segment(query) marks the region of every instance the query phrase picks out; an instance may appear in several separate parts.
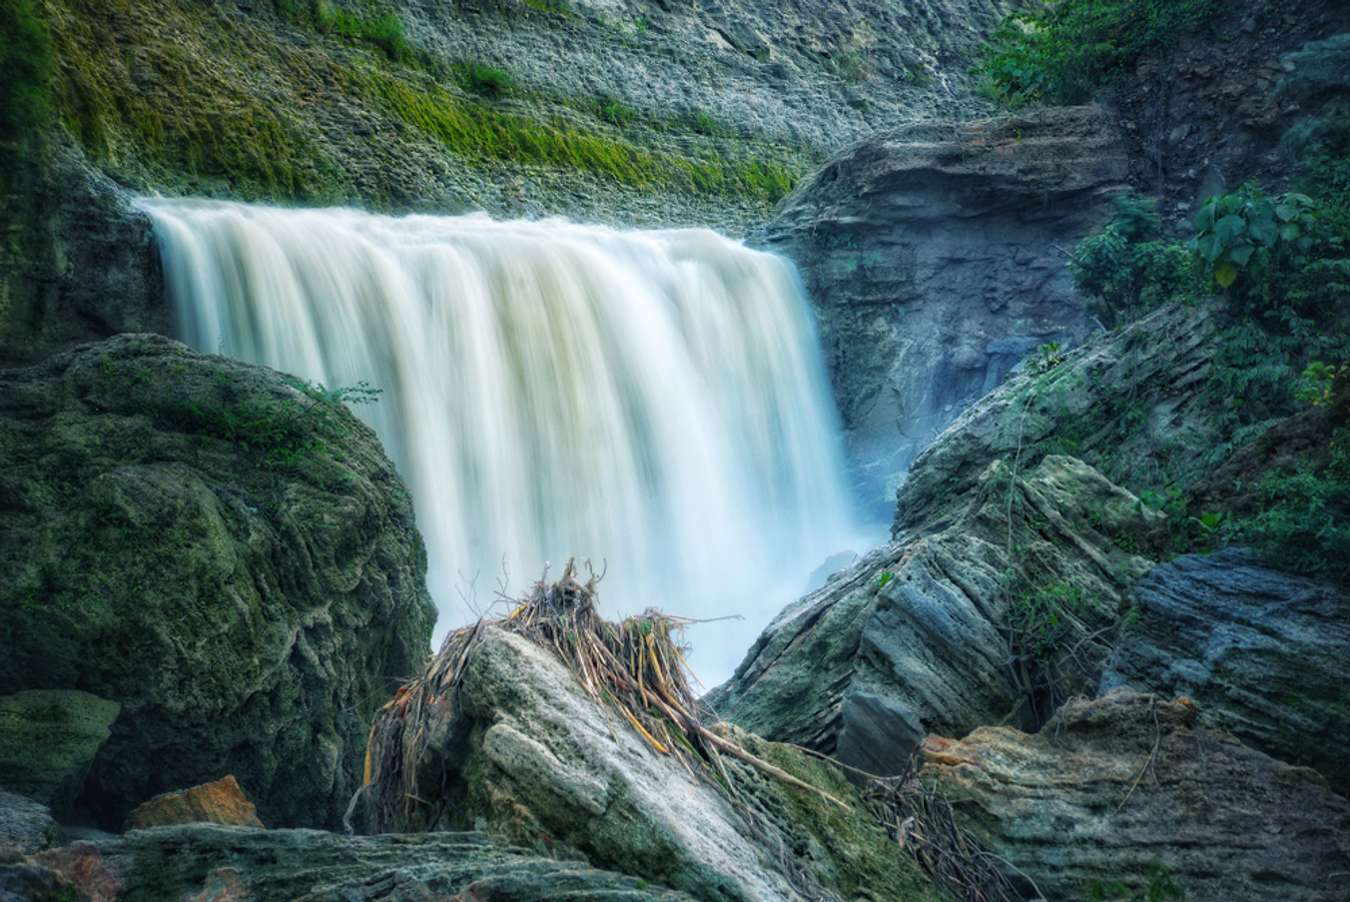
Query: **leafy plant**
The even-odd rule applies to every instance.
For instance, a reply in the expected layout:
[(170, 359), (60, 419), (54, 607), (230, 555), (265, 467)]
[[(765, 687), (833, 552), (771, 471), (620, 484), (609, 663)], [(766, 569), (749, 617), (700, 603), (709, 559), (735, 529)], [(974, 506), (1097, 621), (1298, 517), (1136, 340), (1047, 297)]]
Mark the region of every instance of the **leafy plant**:
[(1012, 108), (1042, 102), (1068, 104), (1089, 101), (1099, 89), (1133, 70), (1139, 58), (1162, 53), (1209, 20), (1223, 5), (1217, 0), (1061, 0), (1036, 5), (1006, 17), (995, 32), (974, 71), (984, 78), (987, 91), (1000, 102)]
[(1098, 314), (1110, 327), (1132, 319), (1164, 303), (1193, 300), (1200, 294), (1201, 278), (1192, 255), (1177, 242), (1164, 240), (1155, 201), (1130, 194), (1121, 194), (1112, 199), (1115, 211), (1112, 219), (1101, 231), (1080, 241), (1072, 253), (1070, 267), (1078, 291), (1099, 300)]
[(1222, 289), (1230, 288), (1245, 269), (1254, 280), (1275, 266), (1280, 254), (1307, 253), (1313, 249), (1316, 215), (1312, 199), (1304, 194), (1292, 193), (1269, 199), (1259, 188), (1249, 184), (1234, 193), (1210, 199), (1195, 216), (1194, 225), (1199, 231), (1188, 247), (1212, 267), (1213, 279)]
[(893, 580), (894, 574), (888, 570), (883, 570), (880, 574), (878, 580), (878, 588), (883, 589)]
[(1312, 361), (1304, 370), (1300, 378), (1300, 385), (1295, 394), (1296, 399), (1303, 403), (1318, 407), (1331, 406), (1337, 382), (1350, 382), (1350, 363), (1343, 363), (1338, 366), (1326, 364), (1320, 361)]

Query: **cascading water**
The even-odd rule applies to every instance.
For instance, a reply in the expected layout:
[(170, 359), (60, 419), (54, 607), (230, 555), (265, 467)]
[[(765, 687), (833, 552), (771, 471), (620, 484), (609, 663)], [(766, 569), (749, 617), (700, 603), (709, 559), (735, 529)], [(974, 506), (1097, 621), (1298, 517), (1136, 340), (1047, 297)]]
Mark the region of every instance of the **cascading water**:
[(696, 628), (693, 664), (708, 685), (725, 677), (765, 622), (802, 589), (807, 573), (855, 538), (842, 483), (836, 424), (803, 297), (790, 264), (704, 230), (636, 232), (558, 222), (496, 222), (484, 216), (391, 218), (350, 210), (281, 209), (217, 202), (152, 199), (142, 202), (156, 226), (182, 339), (196, 348), (264, 364), (333, 387), (365, 381), (385, 391), (379, 402), (356, 411), (374, 427), (411, 488), (429, 556), (429, 587), (441, 610), (439, 634), (474, 616), (460, 600), (476, 574), (480, 605), (506, 562), (514, 591), (572, 555), (608, 565), (601, 592), (611, 615), (653, 607), (700, 619), (741, 613), (746, 620)]

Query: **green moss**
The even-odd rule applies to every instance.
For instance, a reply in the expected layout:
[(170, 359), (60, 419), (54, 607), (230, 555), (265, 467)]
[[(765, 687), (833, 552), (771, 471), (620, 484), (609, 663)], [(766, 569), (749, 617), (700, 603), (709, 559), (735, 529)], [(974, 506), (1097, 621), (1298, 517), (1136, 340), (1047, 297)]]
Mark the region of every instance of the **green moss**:
[[(359, 14), (304, 0), (275, 0), (275, 14), (317, 36), (312, 43), (284, 42), (273, 24), (229, 19), (210, 5), (164, 0), (43, 0), (57, 65), (53, 99), (56, 115), (95, 161), (118, 179), (139, 188), (259, 199), (323, 203), (359, 199), (380, 207), (407, 196), (408, 181), (396, 168), (352, 166), (353, 159), (422, 138), (471, 167), (497, 173), (502, 167), (576, 172), (643, 192), (678, 192), (766, 205), (786, 195), (807, 164), (794, 149), (704, 139), (670, 141), (667, 133), (688, 134), (688, 125), (641, 117), (637, 111), (609, 98), (568, 99), (524, 89), (503, 69), (476, 63), (446, 64), (409, 46), (396, 16), (376, 5)], [(534, 111), (498, 110), (484, 100), (508, 93)], [(381, 139), (352, 145), (352, 124), (383, 130)]]
[(46, 127), (50, 109), (49, 89), (53, 68), (50, 37), (44, 24), (35, 13), (33, 0), (0, 0), (0, 140), (6, 143), (22, 139)]
[(848, 811), (814, 794), (773, 781), (765, 784), (764, 801), (783, 815), (783, 822), (801, 834), (793, 837), (819, 863), (828, 888), (843, 898), (891, 899), (912, 902), (947, 899), (946, 895), (930, 883), (912, 859), (904, 853), (864, 807), (855, 789), (837, 768), (788, 745), (768, 742), (738, 730), (737, 739), (745, 743), (747, 750), (810, 784), (820, 788), (851, 805)]

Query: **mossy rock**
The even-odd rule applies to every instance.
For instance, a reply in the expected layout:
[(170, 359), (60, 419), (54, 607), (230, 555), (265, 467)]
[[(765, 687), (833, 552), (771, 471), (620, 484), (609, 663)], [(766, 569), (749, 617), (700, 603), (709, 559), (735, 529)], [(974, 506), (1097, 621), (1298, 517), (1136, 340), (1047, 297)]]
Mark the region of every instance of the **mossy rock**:
[(413, 671), (429, 651), (433, 609), (425, 587), (425, 551), (414, 525), (411, 501), (373, 432), (327, 394), (274, 371), (197, 353), (159, 336), (129, 335), (77, 348), (30, 369), (0, 371), (0, 548), (0, 648), (0, 692), (80, 687), (122, 704), (122, 713), (92, 767), (82, 800), (104, 824), (119, 826), (128, 811), (153, 795), (234, 774), (269, 824), (335, 825), (358, 782), (369, 718), (396, 679)]
[(110, 728), (120, 712), (120, 704), (77, 690), (29, 690), (0, 698), (0, 786), (49, 806), (59, 813), (70, 812), (97, 752), (110, 735)]

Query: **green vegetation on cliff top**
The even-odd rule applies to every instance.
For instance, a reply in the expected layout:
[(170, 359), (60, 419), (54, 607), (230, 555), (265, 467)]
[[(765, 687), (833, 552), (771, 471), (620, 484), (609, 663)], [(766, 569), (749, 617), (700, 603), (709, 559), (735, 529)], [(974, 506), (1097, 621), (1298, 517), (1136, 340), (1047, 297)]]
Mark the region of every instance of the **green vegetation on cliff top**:
[(992, 38), (974, 71), (985, 77), (988, 93), (1007, 106), (1018, 107), (1039, 102), (1069, 104), (1087, 102), (1102, 88), (1131, 71), (1140, 58), (1165, 51), (1224, 8), (1220, 0), (1059, 0), (1034, 5), (1007, 16)]
[[(50, 37), (56, 65), (52, 78), (54, 114), (93, 159), (120, 180), (134, 187), (259, 199), (322, 202), (357, 200), (388, 208), (425, 202), (427, 171), (445, 169), (445, 159), (502, 176), (524, 171), (563, 181), (579, 175), (635, 191), (726, 198), (753, 205), (768, 205), (785, 195), (809, 160), (797, 148), (709, 135), (691, 127), (673, 141), (664, 122), (639, 120), (634, 111), (603, 98), (557, 98), (516, 88), (509, 71), (475, 62), (436, 60), (411, 46), (396, 15), (386, 9), (359, 15), (322, 1), (276, 0), (275, 12), (240, 13), (182, 0), (32, 0)], [(40, 73), (23, 84), (39, 84)]]

